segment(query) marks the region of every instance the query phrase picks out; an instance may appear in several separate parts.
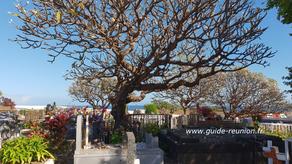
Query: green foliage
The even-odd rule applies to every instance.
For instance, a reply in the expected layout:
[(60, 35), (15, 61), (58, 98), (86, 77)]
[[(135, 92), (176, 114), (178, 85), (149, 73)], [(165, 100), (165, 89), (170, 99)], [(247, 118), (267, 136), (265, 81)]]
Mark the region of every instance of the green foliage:
[(30, 129), (31, 127), (31, 121), (27, 122), (26, 122), (23, 124), (23, 128), (26, 129)]
[(170, 112), (168, 113), (172, 113), (176, 110), (181, 108), (181, 107), (175, 104), (170, 103), (166, 101), (160, 100), (153, 100), (152, 103), (156, 105), (159, 111), (164, 110)]
[(122, 143), (123, 136), (121, 132), (119, 131), (114, 131), (111, 136), (111, 143), (114, 144), (118, 144)]
[(282, 139), (283, 140), (287, 139), (292, 137), (292, 132), (287, 132), (278, 130), (274, 131), (272, 131), (268, 129), (266, 129), (260, 128), (262, 134), (264, 134), (278, 137)]
[(9, 140), (4, 143), (2, 148), (0, 151), (0, 155), (1, 161), (3, 164), (8, 163), (16, 164), (17, 163), (30, 163), (33, 161), (43, 161), (49, 158), (55, 159), (53, 155), (48, 151), (48, 143), (44, 140), (46, 139), (36, 136), (30, 137), (32, 138), (21, 137), (13, 140)]
[(257, 131), (260, 127), (259, 124), (260, 123), (262, 119), (261, 120), (261, 116), (257, 115), (253, 115), (252, 118), (252, 119), (254, 123), (254, 127)]
[(284, 83), (286, 85), (290, 87), (290, 90), (287, 90), (287, 92), (292, 94), (292, 67), (288, 67), (286, 68), (288, 71), (288, 75), (282, 78), (285, 80)]
[(152, 103), (144, 105), (146, 115), (147, 114), (157, 114), (158, 112), (158, 108), (156, 104)]
[(38, 121), (27, 121), (29, 122), (25, 122), (23, 125), (23, 128), (35, 130), (41, 130), (43, 127), (42, 123), (41, 123)]
[(20, 116), (21, 115), (25, 115), (27, 111), (28, 110), (22, 109), (20, 110), (19, 111)]
[(290, 0), (269, 0), (267, 5), (268, 7), (268, 9), (275, 8), (279, 9), (278, 10), (278, 19), (280, 19), (282, 23), (287, 24), (288, 24), (292, 23), (292, 1)]
[(45, 128), (44, 126), (44, 122), (34, 121), (28, 121), (30, 122), (26, 122), (24, 125), (23, 123), (23, 127), (27, 129), (31, 129), (30, 133), (29, 131), (28, 137), (37, 136), (44, 138), (48, 138), (48, 133)]
[(146, 123), (145, 130), (147, 133), (151, 133), (153, 136), (157, 136), (160, 131), (160, 130), (159, 126), (155, 123), (148, 123), (147, 125)]
[(168, 124), (166, 122), (164, 123), (159, 127), (162, 129), (167, 129), (168, 128)]

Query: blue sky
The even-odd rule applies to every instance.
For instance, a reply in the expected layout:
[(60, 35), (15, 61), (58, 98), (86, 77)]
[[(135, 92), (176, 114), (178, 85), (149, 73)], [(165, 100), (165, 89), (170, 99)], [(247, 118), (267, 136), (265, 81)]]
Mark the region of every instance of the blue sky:
[[(56, 62), (52, 64), (46, 61), (50, 58), (47, 55), (46, 51), (30, 49), (21, 49), (20, 46), (13, 42), (9, 41), (9, 39), (13, 39), (16, 35), (18, 33), (13, 24), (8, 23), (12, 17), (7, 13), (10, 11), (14, 11), (14, 1), (6, 1), (1, 3), (0, 10), (0, 89), (6, 97), (12, 98), (19, 105), (45, 105), (54, 101), (55, 101), (60, 105), (73, 105), (78, 103), (73, 101), (68, 94), (68, 88), (70, 84), (70, 81), (65, 81), (63, 76), (68, 68), (70, 67), (70, 61), (64, 58), (58, 58)], [(282, 77), (288, 73), (285, 67), (292, 66), (292, 56), (291, 52), (292, 42), (292, 37), (287, 34), (292, 33), (292, 29), (291, 25), (284, 25), (276, 19), (276, 14), (275, 10), (271, 10), (264, 21), (263, 26), (268, 26), (268, 29), (261, 39), (263, 43), (273, 48), (273, 50), (277, 51), (276, 56), (269, 60), (271, 66), (267, 67), (255, 66), (250, 67), (251, 70), (257, 72), (262, 72), (265, 76), (277, 80), (282, 91), (288, 87), (283, 84)], [(137, 104), (143, 104), (151, 101), (151, 96), (147, 96), (146, 99)]]

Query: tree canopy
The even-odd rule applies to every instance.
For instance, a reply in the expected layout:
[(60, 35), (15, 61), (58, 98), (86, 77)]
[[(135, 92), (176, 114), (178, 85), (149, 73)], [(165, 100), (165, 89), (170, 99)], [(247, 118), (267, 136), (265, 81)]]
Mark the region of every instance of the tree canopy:
[(72, 96), (74, 100), (76, 100), (80, 102), (86, 102), (90, 104), (94, 109), (101, 108), (108, 108), (110, 104), (110, 102), (109, 98), (113, 93), (115, 82), (113, 79), (95, 79), (90, 81), (79, 79), (75, 79), (74, 83), (70, 86), (69, 91), (70, 95)]
[(156, 105), (158, 109), (160, 114), (169, 114), (173, 113), (177, 110), (181, 109), (182, 108), (178, 105), (174, 103), (168, 102), (170, 101), (165, 101), (161, 99), (157, 99), (157, 97), (155, 94), (155, 99), (150, 103), (152, 103)]
[(247, 70), (240, 70), (240, 71), (229, 73), (219, 75), (224, 79), (216, 89), (214, 89), (214, 93), (209, 97), (209, 101), (219, 106), (223, 111), (226, 117), (231, 117), (233, 118), (237, 116), (251, 116), (260, 114), (263, 112), (274, 112), (280, 110), (282, 105), (285, 104), (284, 96), (278, 87), (276, 81), (268, 78), (259, 73), (254, 73)]
[(285, 24), (289, 24), (292, 23), (292, 1), (290, 0), (268, 0), (268, 8), (277, 8), (278, 12), (278, 19), (282, 21), (281, 22)]
[(157, 105), (153, 103), (148, 103), (150, 104), (145, 104), (144, 106), (145, 110), (145, 114), (158, 114), (158, 109)]
[[(155, 97), (159, 99), (166, 100), (171, 102), (174, 104), (176, 104), (182, 108), (184, 112), (184, 114), (186, 114), (186, 110), (189, 109), (199, 107), (200, 104), (206, 102), (207, 100), (206, 98), (210, 95), (211, 95), (216, 86), (221, 82), (221, 77), (216, 75), (214, 75), (207, 78), (200, 80), (199, 84), (195, 86), (191, 87), (180, 86), (179, 88), (175, 89), (171, 89), (160, 92), (155, 93)], [(190, 76), (185, 78), (190, 79), (194, 78), (194, 76)]]
[[(52, 1), (34, 0), (29, 4), (16, 4), (17, 12), (13, 14), (19, 19), (17, 29), (21, 32), (15, 40), (24, 48), (40, 48), (48, 50), (53, 62), (60, 55), (73, 59), (72, 68), (67, 76), (74, 78), (80, 78), (88, 80), (106, 78), (116, 78), (116, 83), (112, 100), (112, 113), (115, 119), (115, 127), (119, 127), (123, 120), (127, 103), (135, 101), (141, 101), (147, 93), (169, 89), (175, 89), (181, 86), (191, 87), (199, 84), (200, 80), (220, 72), (236, 71), (254, 64), (267, 65), (266, 59), (274, 56), (270, 48), (260, 42), (259, 37), (265, 32), (266, 28), (260, 26), (266, 15), (265, 10), (255, 6), (252, 0), (207, 0), (203, 1), (185, 0), (138, 0), (134, 1), (124, 0), (56, 0)], [(191, 75), (195, 77), (190, 81), (184, 78)], [(201, 70), (208, 70), (207, 72)]]
[[(278, 19), (284, 24), (291, 24), (292, 22), (292, 1), (290, 0), (268, 0), (268, 5), (267, 3), (268, 9), (275, 8), (278, 10)], [(290, 33), (290, 36), (292, 36), (292, 33)]]
[(287, 90), (287, 92), (292, 94), (292, 67), (287, 67), (288, 73), (288, 75), (283, 77), (284, 81), (285, 79), (284, 84), (286, 85), (291, 88)]

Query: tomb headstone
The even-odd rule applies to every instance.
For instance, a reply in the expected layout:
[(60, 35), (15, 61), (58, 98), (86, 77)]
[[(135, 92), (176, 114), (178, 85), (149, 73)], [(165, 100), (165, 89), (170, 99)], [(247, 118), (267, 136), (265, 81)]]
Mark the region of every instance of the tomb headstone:
[(132, 132), (128, 132), (126, 133), (127, 137), (127, 164), (134, 164), (136, 157), (136, 148), (135, 137), (133, 133)]
[(75, 154), (81, 153), (80, 152), (82, 148), (82, 118), (83, 120), (82, 115), (78, 115), (77, 117), (76, 130), (76, 147)]

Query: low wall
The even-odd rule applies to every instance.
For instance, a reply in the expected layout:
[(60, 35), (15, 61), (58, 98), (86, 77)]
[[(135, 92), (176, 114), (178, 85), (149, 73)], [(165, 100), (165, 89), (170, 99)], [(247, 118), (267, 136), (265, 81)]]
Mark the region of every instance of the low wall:
[(75, 154), (74, 157), (74, 164), (127, 164), (127, 153), (121, 149), (109, 149), (105, 150), (83, 150), (79, 153), (81, 154)]

